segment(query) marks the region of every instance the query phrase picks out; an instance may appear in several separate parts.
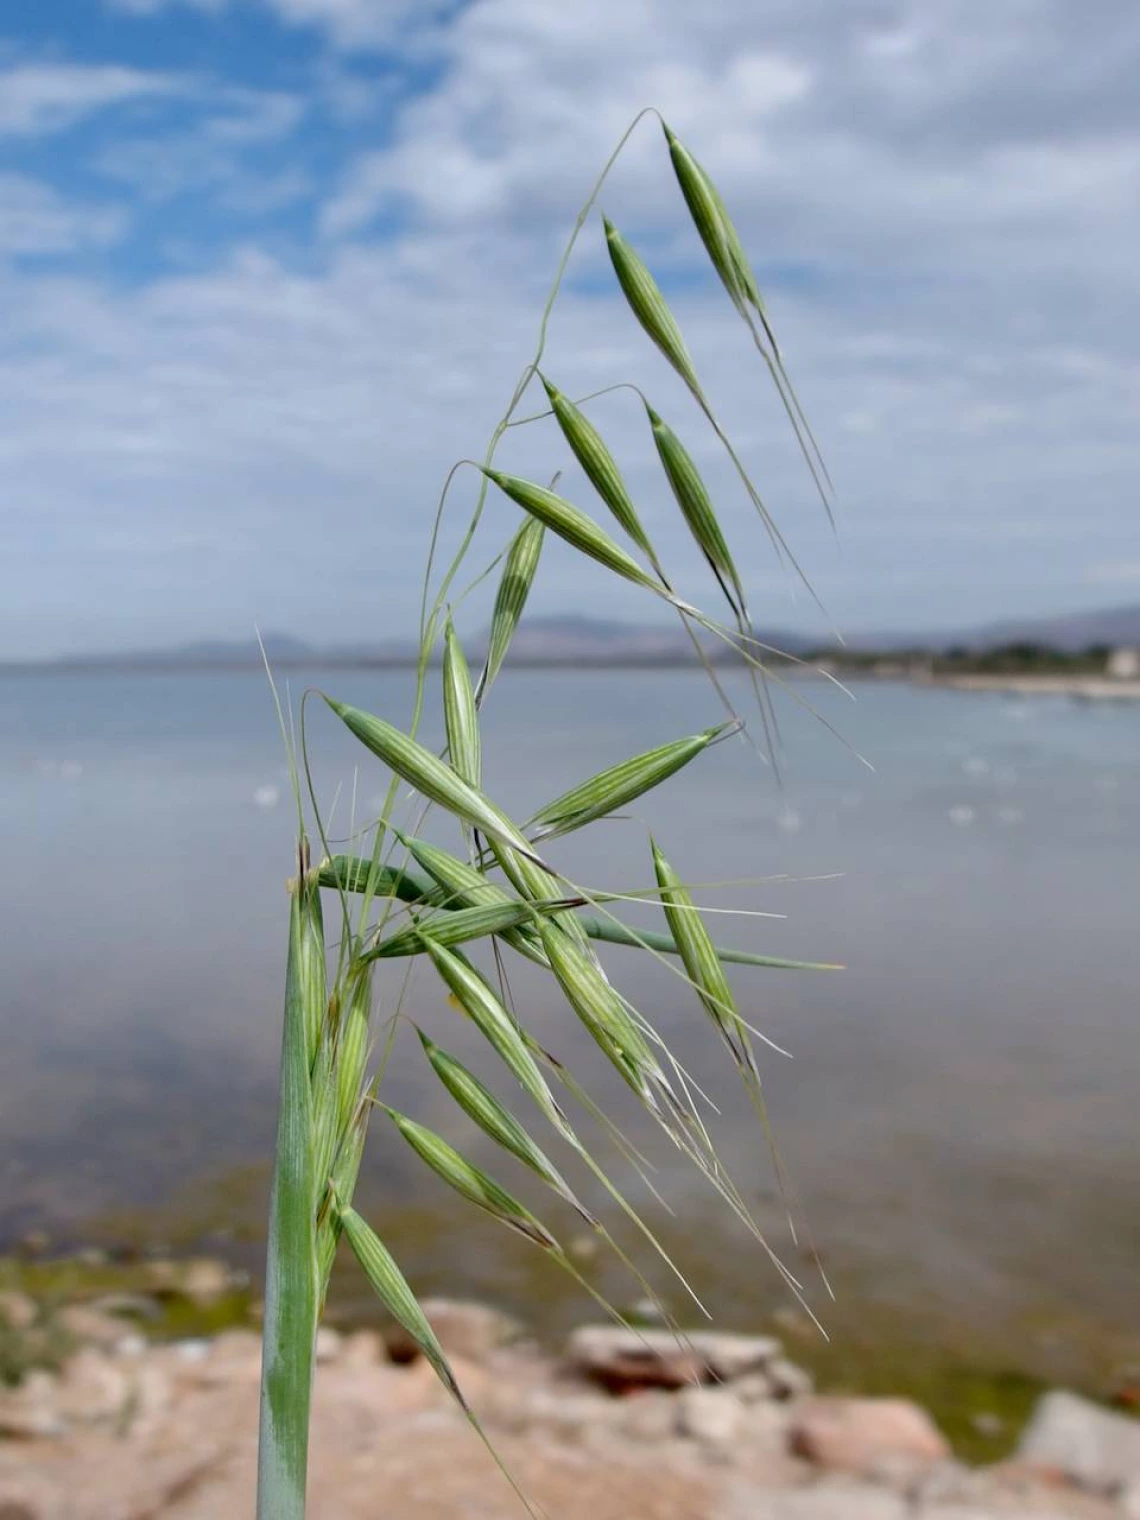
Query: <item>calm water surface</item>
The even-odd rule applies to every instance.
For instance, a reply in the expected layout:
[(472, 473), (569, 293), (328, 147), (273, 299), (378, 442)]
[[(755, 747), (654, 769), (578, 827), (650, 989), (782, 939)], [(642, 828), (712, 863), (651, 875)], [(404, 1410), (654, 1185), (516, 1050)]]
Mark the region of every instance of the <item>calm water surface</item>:
[[(931, 1334), (1010, 1340), (1074, 1358), (1134, 1342), (1140, 1256), (1136, 876), (1140, 850), (1140, 708), (865, 685), (855, 705), (820, 683), (801, 689), (875, 765), (874, 774), (806, 714), (788, 707), (784, 792), (740, 742), (720, 746), (646, 805), (646, 820), (687, 879), (778, 878), (700, 896), (785, 916), (714, 920), (724, 943), (846, 963), (841, 975), (741, 971), (735, 982), (755, 1022), (795, 1056), (765, 1062), (779, 1142), (846, 1313), (917, 1315)], [(0, 680), (0, 820), (7, 858), (0, 885), (3, 981), (0, 993), (0, 1237), (45, 1227), (58, 1239), (78, 1238), (109, 1216), (163, 1210), (264, 1157), (271, 1140), (292, 817), (272, 708), (257, 674), (18, 676)], [(529, 672), (505, 676), (487, 713), (486, 787), (520, 817), (602, 764), (717, 720), (716, 703), (698, 674)], [(496, 1295), (557, 1294), (540, 1263), (480, 1226), (454, 1234), (454, 1205), (378, 1126), (361, 1188), (421, 1279)], [(754, 1116), (680, 981), (635, 952), (609, 950), (610, 972), (667, 1037), (722, 1109), (712, 1123), (730, 1168), (781, 1248), (787, 1240), (769, 1158)], [(656, 1146), (657, 1184), (684, 1220), (669, 1222), (615, 1159), (614, 1175), (630, 1184), (717, 1307), (745, 1320), (780, 1300), (772, 1271), (679, 1160)], [(338, 836), (377, 807), (387, 778), (314, 707), (311, 732), (319, 788)], [(635, 1138), (653, 1143), (533, 967), (511, 965), (512, 989), (532, 1027), (575, 1063)], [(559, 846), (556, 857), (579, 882), (634, 888), (650, 879), (643, 826), (613, 821)], [(392, 1098), (480, 1154), (433, 1088), (413, 1038), (399, 1038), (389, 1080)], [(342, 697), (404, 722), (410, 686), (403, 673), (334, 672), (322, 679)], [(476, 1066), (481, 1054), (429, 976), (419, 976), (407, 1007)], [(240, 1227), (258, 1219), (264, 1174), (254, 1169), (248, 1195), (225, 1195)]]

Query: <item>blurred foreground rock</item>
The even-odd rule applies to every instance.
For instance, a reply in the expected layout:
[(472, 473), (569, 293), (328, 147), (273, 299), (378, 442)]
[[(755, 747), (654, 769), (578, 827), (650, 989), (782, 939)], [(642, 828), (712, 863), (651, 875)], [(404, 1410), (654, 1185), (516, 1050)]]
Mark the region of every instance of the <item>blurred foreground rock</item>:
[[(517, 1326), (483, 1307), (438, 1300), (428, 1306), (459, 1379), (497, 1451), (534, 1506), (553, 1520), (1042, 1520), (1108, 1520), (1134, 1514), (1127, 1441), (1076, 1438), (1071, 1409), (1046, 1400), (1019, 1463), (973, 1471), (949, 1460), (945, 1441), (921, 1410), (900, 1400), (812, 1398), (810, 1380), (783, 1357), (777, 1341), (697, 1332), (679, 1345), (669, 1336), (589, 1326), (572, 1336), (564, 1357), (550, 1358), (517, 1337)], [(18, 1388), (0, 1391), (0, 1520), (226, 1520), (253, 1514), (260, 1351), (256, 1335), (245, 1329), (158, 1346), (126, 1333), (111, 1343), (93, 1320), (94, 1336), (55, 1372), (33, 1370)], [(422, 1358), (397, 1341), (395, 1361), (379, 1334), (324, 1332), (318, 1347), (310, 1490), (310, 1520), (438, 1520), (459, 1516), (514, 1520), (526, 1511)], [(1079, 1418), (1099, 1417), (1122, 1423), (1087, 1405)]]

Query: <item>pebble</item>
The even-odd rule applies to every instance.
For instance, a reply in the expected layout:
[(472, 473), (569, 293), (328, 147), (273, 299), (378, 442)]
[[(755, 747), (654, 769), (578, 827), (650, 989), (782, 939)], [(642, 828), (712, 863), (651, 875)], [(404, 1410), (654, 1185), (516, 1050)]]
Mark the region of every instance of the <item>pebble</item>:
[(814, 1380), (810, 1372), (782, 1358), (778, 1358), (766, 1368), (765, 1374), (773, 1396), (780, 1400), (789, 1400), (809, 1396), (814, 1392)]
[(722, 1389), (697, 1387), (684, 1389), (676, 1396), (677, 1414), (677, 1430), (682, 1435), (714, 1447), (729, 1447), (740, 1432), (744, 1419), (744, 1407), (732, 1393)]
[(636, 1331), (618, 1326), (584, 1326), (573, 1332), (567, 1343), (567, 1360), (581, 1372), (613, 1391), (642, 1387), (680, 1388), (695, 1382), (726, 1382), (764, 1368), (781, 1355), (780, 1343), (769, 1337), (740, 1335), (727, 1332), (692, 1331), (680, 1337), (663, 1330)]
[[(421, 1306), (439, 1342), (448, 1356), (458, 1356), (477, 1363), (520, 1333), (518, 1323), (509, 1316), (487, 1305), (443, 1298), (427, 1298), (421, 1301)], [(412, 1360), (419, 1355), (417, 1345), (402, 1327), (396, 1326), (384, 1333), (389, 1356), (399, 1362)]]
[(1072, 1481), (1094, 1492), (1110, 1492), (1140, 1481), (1140, 1421), (1106, 1410), (1070, 1392), (1057, 1390), (1043, 1395), (1017, 1449), (1018, 1460), (1037, 1468), (1062, 1472)]
[(0, 1292), (0, 1321), (4, 1321), (9, 1328), (18, 1331), (26, 1330), (34, 1324), (38, 1316), (38, 1311), (34, 1300), (22, 1293), (15, 1291)]
[(317, 1331), (314, 1350), (316, 1363), (320, 1364), (332, 1362), (337, 1359), (342, 1349), (343, 1339), (339, 1332), (330, 1326), (321, 1326)]
[(797, 1406), (792, 1418), (790, 1437), (792, 1450), (823, 1469), (859, 1474), (877, 1473), (894, 1481), (905, 1471), (948, 1459), (949, 1446), (924, 1410), (906, 1400), (884, 1398), (831, 1398), (807, 1399)]
[(88, 1423), (114, 1420), (122, 1416), (128, 1401), (130, 1385), (123, 1369), (102, 1352), (93, 1347), (85, 1347), (69, 1360), (59, 1378), (55, 1401), (57, 1411), (67, 1422)]

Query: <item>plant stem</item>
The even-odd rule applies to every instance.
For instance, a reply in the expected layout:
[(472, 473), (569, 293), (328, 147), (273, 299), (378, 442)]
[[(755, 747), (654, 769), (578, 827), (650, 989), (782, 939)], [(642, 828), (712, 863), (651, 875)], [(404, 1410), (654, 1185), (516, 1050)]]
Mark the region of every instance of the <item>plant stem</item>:
[(257, 1520), (303, 1520), (305, 1510), (309, 1423), (317, 1316), (316, 1240), (312, 1154), (312, 1095), (305, 1035), (303, 962), (306, 907), (320, 888), (306, 878), (307, 846), (302, 841), (299, 879), (290, 883), (290, 923), (275, 1165), (269, 1213), (260, 1405)]

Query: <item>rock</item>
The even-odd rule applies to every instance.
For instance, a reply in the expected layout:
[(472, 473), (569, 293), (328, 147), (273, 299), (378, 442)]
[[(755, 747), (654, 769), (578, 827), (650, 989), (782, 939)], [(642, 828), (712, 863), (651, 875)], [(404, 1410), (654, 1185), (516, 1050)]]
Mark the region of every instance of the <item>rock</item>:
[(741, 1485), (728, 1503), (718, 1512), (718, 1520), (906, 1520), (909, 1512), (903, 1500), (896, 1495), (868, 1486), (849, 1483), (823, 1483), (796, 1489), (757, 1490)]
[(379, 1335), (373, 1331), (365, 1329), (350, 1333), (344, 1339), (340, 1360), (343, 1365), (355, 1369), (361, 1369), (376, 1365), (381, 1359), (383, 1344)]
[(315, 1359), (318, 1364), (331, 1362), (337, 1359), (342, 1347), (342, 1338), (339, 1332), (328, 1326), (320, 1326), (317, 1331), (315, 1343)]
[(175, 1342), (175, 1351), (180, 1361), (189, 1364), (200, 1362), (210, 1355), (211, 1343), (203, 1338), (190, 1338)]
[(159, 1259), (148, 1264), (149, 1285), (153, 1293), (165, 1297), (184, 1297), (200, 1307), (211, 1307), (233, 1289), (229, 1270), (223, 1262), (210, 1258), (193, 1258), (186, 1260)]
[(5, 1322), (10, 1329), (17, 1331), (27, 1330), (33, 1325), (38, 1317), (38, 1310), (34, 1300), (22, 1293), (11, 1290), (0, 1292), (0, 1321)]
[(0, 1520), (40, 1520), (41, 1511), (33, 1507), (21, 1499), (10, 1498), (0, 1495)]
[(1140, 1520), (1140, 1480), (1128, 1484), (1123, 1488), (1118, 1496), (1118, 1504), (1122, 1520)]
[(676, 1397), (677, 1413), (677, 1429), (680, 1434), (712, 1447), (723, 1448), (731, 1445), (742, 1428), (745, 1410), (742, 1404), (733, 1394), (722, 1388), (698, 1387), (685, 1389)]
[(65, 1366), (60, 1376), (56, 1396), (56, 1407), (65, 1420), (81, 1424), (120, 1419), (127, 1408), (130, 1385), (121, 1367), (96, 1348), (86, 1347), (78, 1352)]
[(779, 1357), (766, 1368), (766, 1377), (769, 1382), (773, 1398), (785, 1400), (810, 1396), (814, 1391), (814, 1379), (809, 1372), (785, 1359)]
[(732, 1381), (733, 1393), (745, 1404), (754, 1404), (771, 1400), (776, 1396), (773, 1386), (766, 1371), (755, 1371)]
[(623, 1400), (614, 1408), (621, 1411), (618, 1417), (622, 1432), (635, 1441), (648, 1442), (664, 1441), (674, 1436), (677, 1419), (676, 1401), (669, 1393), (655, 1390), (646, 1390)]
[[(226, 1331), (207, 1344), (207, 1355), (193, 1358), (185, 1365), (184, 1375), (187, 1381), (202, 1387), (217, 1387), (228, 1384), (255, 1385), (260, 1381), (261, 1359), (261, 1344), (259, 1338), (251, 1332), (239, 1329)], [(184, 1343), (180, 1348), (185, 1363), (185, 1346), (193, 1343)]]
[(740, 1440), (742, 1453), (761, 1460), (768, 1468), (788, 1458), (790, 1413), (785, 1405), (770, 1401), (746, 1406)]
[(1038, 1469), (1063, 1473), (1069, 1480), (1093, 1491), (1110, 1492), (1140, 1481), (1140, 1422), (1123, 1415), (1112, 1413), (1067, 1391), (1054, 1391), (1043, 1395), (1017, 1449), (1018, 1459)]
[(65, 1306), (59, 1310), (57, 1318), (59, 1324), (66, 1333), (81, 1344), (110, 1349), (120, 1342), (129, 1329), (123, 1321), (88, 1305), (76, 1304)]
[(948, 1445), (927, 1414), (917, 1406), (905, 1400), (878, 1398), (832, 1398), (805, 1399), (792, 1413), (789, 1432), (791, 1450), (820, 1467), (833, 1471), (896, 1478), (929, 1464), (945, 1460), (950, 1454)]
[(140, 1426), (150, 1427), (165, 1415), (173, 1402), (173, 1386), (168, 1372), (153, 1359), (141, 1364), (134, 1374), (131, 1385), (131, 1402), (133, 1421)]
[[(483, 1304), (438, 1298), (427, 1298), (421, 1305), (446, 1354), (478, 1362), (519, 1333), (518, 1323), (504, 1313)], [(397, 1362), (408, 1362), (419, 1356), (417, 1345), (402, 1327), (395, 1326), (384, 1333), (390, 1359)]]
[(523, 1406), (521, 1428), (539, 1431), (557, 1441), (575, 1445), (595, 1445), (617, 1433), (622, 1428), (615, 1418), (615, 1406), (612, 1400), (591, 1392), (572, 1392), (546, 1387), (537, 1387), (531, 1390)]
[(636, 1331), (618, 1326), (586, 1326), (573, 1332), (567, 1344), (567, 1356), (574, 1367), (614, 1393), (640, 1387), (680, 1388), (688, 1384), (728, 1382), (765, 1367), (780, 1355), (780, 1345), (775, 1339), (720, 1332), (694, 1332), (680, 1338), (665, 1330)]
[(50, 1374), (37, 1370), (28, 1374), (16, 1389), (0, 1388), (0, 1437), (19, 1440), (56, 1438), (64, 1433), (65, 1427), (57, 1409), (55, 1399), (56, 1381)]

